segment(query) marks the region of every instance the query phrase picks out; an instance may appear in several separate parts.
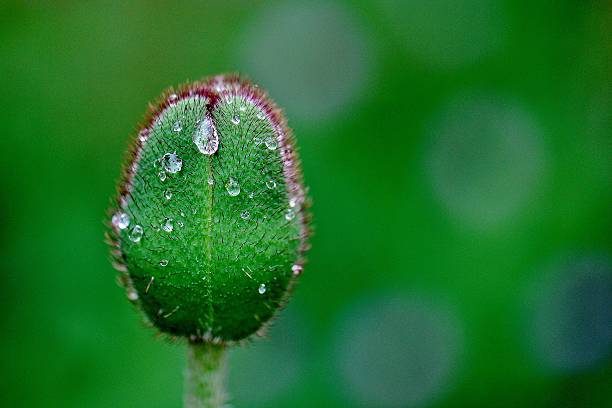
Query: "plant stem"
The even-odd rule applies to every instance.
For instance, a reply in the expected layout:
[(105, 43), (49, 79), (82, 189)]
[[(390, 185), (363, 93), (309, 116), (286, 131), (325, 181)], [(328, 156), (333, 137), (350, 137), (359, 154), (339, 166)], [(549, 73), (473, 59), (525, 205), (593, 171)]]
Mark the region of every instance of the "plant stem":
[(225, 345), (221, 345), (208, 343), (199, 343), (189, 342), (187, 353), (187, 365), (185, 375), (184, 404), (184, 408), (222, 408), (226, 399), (225, 384), (225, 359)]

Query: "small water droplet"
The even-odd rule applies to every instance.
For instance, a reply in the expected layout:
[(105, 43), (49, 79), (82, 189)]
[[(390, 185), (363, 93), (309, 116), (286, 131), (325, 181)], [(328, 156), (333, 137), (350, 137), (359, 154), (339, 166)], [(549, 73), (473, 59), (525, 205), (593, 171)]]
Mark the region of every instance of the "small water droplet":
[(167, 153), (161, 158), (161, 162), (166, 172), (173, 174), (179, 172), (182, 168), (182, 159), (174, 152), (172, 153)]
[(195, 214), (193, 215), (197, 214), (198, 210), (197, 207), (193, 207), (192, 210), (192, 214)]
[(165, 189), (164, 196), (166, 200), (170, 200), (172, 197), (172, 193), (168, 188), (166, 191)]
[(266, 290), (266, 285), (262, 283), (259, 287), (258, 289), (258, 293), (260, 294), (264, 294), (265, 293), (267, 289)]
[(240, 191), (240, 186), (238, 181), (231, 177), (230, 177), (228, 181), (225, 185), (227, 191), (230, 196), (235, 196), (239, 195)]
[(261, 120), (264, 120), (265, 118), (265, 113), (263, 111), (259, 111), (257, 114), (257, 118)]
[(178, 99), (178, 95), (174, 93), (168, 96), (168, 101), (170, 102), (174, 102)]
[(197, 126), (192, 136), (192, 140), (200, 152), (206, 155), (212, 155), (218, 150), (219, 144), (219, 139), (217, 131), (211, 118), (207, 116)]
[(169, 261), (166, 259), (162, 259), (161, 261), (160, 259), (159, 265), (162, 267), (164, 267), (168, 265)]
[(255, 195), (254, 191), (253, 193), (252, 191), (248, 196), (249, 199), (253, 199)]
[(138, 300), (139, 296), (137, 292), (134, 290), (129, 290), (127, 294), (127, 296), (130, 301), (134, 301)]
[(294, 197), (289, 200), (289, 206), (292, 208), (296, 207), (297, 203), (297, 199)]
[(275, 189), (277, 185), (275, 181), (271, 179), (266, 182), (266, 187), (269, 189)]
[(271, 136), (270, 136), (265, 139), (265, 143), (266, 147), (270, 150), (275, 150), (278, 146), (278, 142), (275, 137)]
[(162, 226), (162, 229), (166, 232), (172, 232), (174, 229), (173, 222), (172, 218), (166, 218)]
[(246, 110), (246, 106), (244, 105), (240, 105), (239, 109), (241, 112), (245, 112)]
[(132, 229), (129, 234), (129, 238), (132, 242), (136, 243), (140, 242), (144, 232), (143, 227), (139, 225), (135, 225)]
[(285, 213), (285, 219), (289, 221), (293, 219), (295, 216), (294, 210), (290, 209)]
[(243, 211), (240, 216), (244, 220), (248, 219), (250, 216), (250, 215), (249, 211)]
[(234, 115), (231, 120), (231, 121), (234, 125), (238, 125), (240, 123), (240, 119), (239, 115)]
[(215, 180), (214, 180), (213, 176), (209, 176), (207, 181), (209, 185), (212, 185), (210, 186), (214, 185)]
[(161, 170), (158, 174), (159, 177), (162, 182), (166, 180), (167, 176), (165, 171)]
[(252, 138), (254, 139), (252, 139), (255, 144), (255, 146), (259, 146), (262, 142), (261, 138), (256, 136), (254, 137)]
[(183, 217), (185, 217), (185, 213), (182, 211), (181, 210), (180, 215)]
[(173, 131), (177, 133), (182, 131), (182, 125), (180, 121), (176, 121), (173, 126), (172, 129)]
[(296, 264), (295, 263), (292, 267), (293, 276), (294, 275), (299, 275), (302, 273), (303, 269), (302, 265)]
[(182, 228), (183, 226), (184, 228), (184, 223), (181, 221), (177, 221), (177, 225)]
[(112, 216), (111, 223), (117, 228), (121, 230), (125, 229), (129, 226), (130, 222), (130, 216), (126, 213), (121, 211), (116, 213)]

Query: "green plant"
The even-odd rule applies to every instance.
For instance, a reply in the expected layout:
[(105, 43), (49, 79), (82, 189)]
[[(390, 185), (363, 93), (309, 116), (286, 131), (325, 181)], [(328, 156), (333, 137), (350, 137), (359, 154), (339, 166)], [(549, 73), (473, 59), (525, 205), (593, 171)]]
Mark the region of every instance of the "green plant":
[(155, 105), (151, 105), (130, 149), (119, 186), (116, 203), (111, 209), (108, 236), (113, 262), (127, 291), (127, 297), (143, 311), (148, 322), (173, 339), (186, 338), (189, 347), (185, 393), (185, 407), (218, 407), (223, 403), (223, 358), (226, 347), (260, 333), (286, 300), (297, 276), (302, 272), (308, 236), (308, 202), (293, 137), (280, 110), (257, 86), (235, 76), (217, 76), (209, 79), (166, 91)]

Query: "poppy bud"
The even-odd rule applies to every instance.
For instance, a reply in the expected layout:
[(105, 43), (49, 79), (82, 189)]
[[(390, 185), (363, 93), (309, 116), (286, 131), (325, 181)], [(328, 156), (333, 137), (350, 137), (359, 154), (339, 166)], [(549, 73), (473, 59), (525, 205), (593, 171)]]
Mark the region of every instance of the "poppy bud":
[(226, 343), (241, 340), (260, 330), (285, 301), (296, 278), (302, 271), (308, 231), (308, 204), (294, 138), (280, 110), (259, 87), (235, 76), (219, 76), (185, 85), (176, 91), (170, 89), (150, 109), (133, 142), (119, 186), (117, 200), (110, 212), (109, 240), (114, 264), (119, 271), (129, 299), (140, 307), (150, 323), (164, 333), (198, 342)]

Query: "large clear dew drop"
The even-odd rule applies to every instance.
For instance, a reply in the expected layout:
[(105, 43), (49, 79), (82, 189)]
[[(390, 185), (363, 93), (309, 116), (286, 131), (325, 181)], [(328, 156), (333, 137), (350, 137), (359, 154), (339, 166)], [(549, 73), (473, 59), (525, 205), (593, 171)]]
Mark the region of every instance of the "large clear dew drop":
[(198, 125), (193, 133), (192, 140), (200, 152), (206, 155), (212, 155), (218, 150), (219, 144), (219, 139), (217, 131), (211, 118), (205, 117)]

